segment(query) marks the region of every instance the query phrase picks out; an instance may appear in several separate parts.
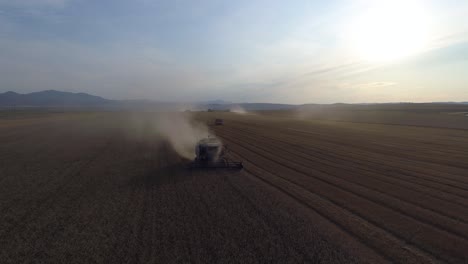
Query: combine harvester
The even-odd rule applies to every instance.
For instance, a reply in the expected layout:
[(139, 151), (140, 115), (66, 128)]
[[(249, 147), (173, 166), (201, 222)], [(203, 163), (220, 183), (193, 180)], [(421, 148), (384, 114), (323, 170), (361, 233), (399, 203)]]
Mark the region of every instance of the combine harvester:
[(210, 137), (200, 140), (196, 146), (196, 159), (187, 166), (191, 169), (214, 169), (218, 168), (225, 169), (238, 169), (238, 170), (243, 168), (242, 162), (236, 162), (230, 161), (225, 157), (226, 149), (222, 144), (220, 140), (214, 137)]

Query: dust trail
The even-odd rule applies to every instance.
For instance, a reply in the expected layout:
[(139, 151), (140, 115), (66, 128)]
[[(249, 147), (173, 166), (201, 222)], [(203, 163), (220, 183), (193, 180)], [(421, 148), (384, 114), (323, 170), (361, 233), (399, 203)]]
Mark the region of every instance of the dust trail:
[(195, 147), (198, 141), (209, 136), (215, 137), (210, 132), (205, 124), (193, 120), (189, 114), (166, 114), (158, 116), (156, 125), (157, 131), (161, 133), (161, 135), (167, 139), (177, 153), (181, 156), (188, 159), (195, 159)]
[(131, 113), (129, 125), (125, 131), (130, 138), (146, 142), (150, 142), (155, 141), (160, 142), (165, 141), (169, 142), (172, 147), (181, 157), (192, 160), (196, 157), (195, 148), (199, 140), (209, 137), (215, 137), (206, 124), (198, 121), (193, 117), (192, 113), (173, 112), (171, 113), (139, 112), (141, 113)]
[(243, 115), (248, 114), (248, 112), (243, 108), (239, 105), (235, 105), (233, 106), (232, 106), (230, 110), (231, 112)]

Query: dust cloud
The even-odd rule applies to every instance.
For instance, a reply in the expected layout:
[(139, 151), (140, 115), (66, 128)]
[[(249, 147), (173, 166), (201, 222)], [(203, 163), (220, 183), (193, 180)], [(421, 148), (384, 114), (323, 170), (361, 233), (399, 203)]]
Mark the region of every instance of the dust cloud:
[(181, 157), (192, 160), (196, 157), (195, 148), (198, 141), (209, 136), (211, 137), (215, 137), (209, 130), (207, 125), (194, 119), (190, 113), (177, 113), (135, 113), (131, 115), (130, 124), (126, 129), (127, 134), (132, 138), (146, 142), (155, 141), (162, 142), (166, 140)]
[(158, 132), (160, 132), (163, 137), (166, 138), (176, 152), (181, 156), (188, 159), (195, 159), (195, 147), (198, 141), (209, 136), (214, 136), (209, 131), (207, 126), (204, 124), (193, 120), (189, 114), (172, 114), (170, 115), (161, 115), (156, 119), (157, 124), (156, 127)]
[(232, 112), (238, 114), (244, 115), (248, 113), (246, 110), (239, 105), (235, 105), (231, 107), (230, 110)]

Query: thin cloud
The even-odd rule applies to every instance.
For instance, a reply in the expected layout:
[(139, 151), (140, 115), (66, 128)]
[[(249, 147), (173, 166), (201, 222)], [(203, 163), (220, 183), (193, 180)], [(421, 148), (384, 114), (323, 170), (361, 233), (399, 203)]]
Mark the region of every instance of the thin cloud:
[[(392, 63), (368, 62), (350, 49), (350, 41), (343, 32), (352, 19), (360, 16), (364, 6), (374, 1), (346, 1), (337, 5), (324, 2), (292, 3), (277, 2), (265, 8), (265, 3), (253, 1), (215, 4), (209, 1), (182, 5), (173, 1), (164, 2), (144, 0), (104, 1), (80, 0), (79, 8), (72, 8), (72, 0), (0, 0), (0, 89), (25, 92), (48, 89), (83, 91), (115, 99), (196, 100), (222, 99), (232, 101), (252, 101), (295, 103), (348, 101), (354, 102), (386, 100), (390, 94), (393, 101), (400, 97), (417, 95), (420, 87), (431, 86), (426, 95), (438, 97), (442, 88), (446, 94), (456, 94), (456, 90), (466, 88), (466, 78), (463, 73), (447, 70), (462, 50), (451, 49), (451, 45), (468, 41), (467, 20), (454, 6), (445, 6), (440, 2), (432, 9), (439, 16), (431, 16), (438, 26), (431, 48)], [(429, 58), (441, 49), (455, 52), (449, 57), (442, 58), (436, 56), (427, 63), (410, 63), (419, 57)], [(448, 82), (437, 90), (433, 81), (437, 78)], [(442, 69), (428, 69), (435, 64)], [(459, 69), (464, 67), (458, 59)]]
[(353, 85), (354, 87), (366, 89), (375, 89), (392, 86), (397, 85), (397, 83), (395, 82), (372, 82), (368, 83), (364, 83)]
[(17, 8), (42, 8), (47, 7), (58, 8), (62, 8), (71, 0), (0, 0), (0, 7)]

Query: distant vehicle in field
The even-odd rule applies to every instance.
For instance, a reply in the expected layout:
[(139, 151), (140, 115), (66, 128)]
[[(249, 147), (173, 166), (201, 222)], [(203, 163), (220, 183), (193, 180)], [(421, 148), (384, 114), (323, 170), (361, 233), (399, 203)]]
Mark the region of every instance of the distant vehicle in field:
[(232, 169), (242, 169), (243, 165), (242, 162), (237, 162), (229, 161), (225, 156), (226, 151), (226, 147), (222, 145), (221, 141), (214, 137), (208, 137), (199, 141), (195, 148), (196, 153), (196, 157), (194, 161), (189, 164), (189, 168), (194, 169), (198, 168), (203, 169), (213, 168)]
[(215, 125), (223, 125), (224, 123), (223, 119), (215, 119)]

